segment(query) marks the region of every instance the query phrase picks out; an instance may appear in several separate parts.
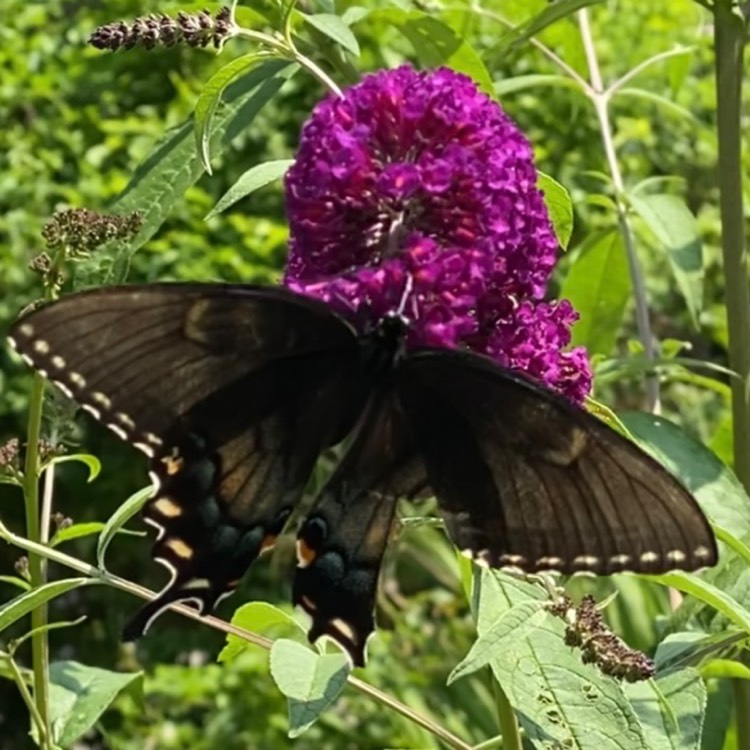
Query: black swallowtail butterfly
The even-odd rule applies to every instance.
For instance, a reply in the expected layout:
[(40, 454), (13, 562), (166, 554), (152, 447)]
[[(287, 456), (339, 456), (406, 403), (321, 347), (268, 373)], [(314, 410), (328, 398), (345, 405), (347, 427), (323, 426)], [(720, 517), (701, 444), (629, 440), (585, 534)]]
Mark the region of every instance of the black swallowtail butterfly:
[(349, 448), (298, 532), (293, 598), (312, 618), (311, 641), (325, 634), (338, 641), (356, 665), (363, 665), (366, 639), (374, 628), (374, 606), (379, 570), (398, 499), (435, 494), (451, 540), (477, 563), (536, 571), (614, 573), (625, 570), (651, 573), (713, 565), (718, 557), (714, 537), (694, 498), (657, 462), (605, 424), (551, 392), (475, 353), (442, 349), (403, 350), (408, 321), (398, 315), (386, 316), (363, 335), (324, 304), (281, 288), (191, 283), (111, 287), (75, 293), (24, 315), (11, 327), (11, 342), (28, 361), (109, 428), (148, 456), (157, 491), (144, 508), (145, 520), (159, 529), (152, 556), (171, 571), (171, 581), (125, 627), (125, 638), (139, 637), (170, 602), (191, 600), (206, 614), (234, 588), (256, 556), (273, 545), (299, 500), (321, 451), (349, 437)]

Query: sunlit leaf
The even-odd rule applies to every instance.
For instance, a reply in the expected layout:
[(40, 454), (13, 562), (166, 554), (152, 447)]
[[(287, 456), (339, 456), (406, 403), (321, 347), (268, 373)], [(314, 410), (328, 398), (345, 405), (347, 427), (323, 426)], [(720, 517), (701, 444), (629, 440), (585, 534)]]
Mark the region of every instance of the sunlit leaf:
[(54, 465), (70, 462), (76, 462), (84, 464), (89, 470), (88, 482), (92, 482), (99, 474), (101, 470), (101, 463), (96, 456), (88, 454), (78, 453), (59, 456), (54, 457), (47, 462), (44, 468)]
[(537, 185), (544, 195), (544, 201), (558, 241), (562, 249), (566, 251), (573, 229), (573, 223), (574, 217), (571, 199), (567, 190), (559, 183), (546, 174), (539, 171)]
[(106, 569), (105, 562), (106, 551), (110, 543), (115, 536), (130, 519), (139, 512), (154, 492), (154, 487), (150, 485), (138, 491), (129, 497), (115, 512), (107, 521), (99, 537), (97, 545), (97, 564), (102, 570)]
[(214, 113), (221, 100), (227, 86), (242, 75), (259, 66), (264, 61), (264, 57), (256, 52), (236, 58), (213, 74), (203, 87), (195, 107), (194, 122), (196, 145), (201, 158), (202, 165), (206, 172), (211, 173), (209, 146)]
[(360, 55), (360, 48), (356, 37), (342, 18), (337, 15), (325, 13), (310, 15), (303, 15), (305, 22), (309, 24), (333, 41), (357, 57)]
[(682, 200), (674, 196), (665, 194), (655, 194), (631, 193), (628, 197), (630, 204), (666, 251), (678, 286), (685, 300), (696, 328), (703, 301), (703, 256), (702, 245), (695, 217)]
[(701, 733), (707, 698), (705, 685), (699, 673), (692, 669), (685, 669), (678, 672), (671, 672), (656, 679), (625, 685), (625, 692), (640, 719), (649, 750), (701, 750)]
[[(603, 675), (592, 665), (583, 664), (580, 652), (564, 645), (564, 623), (558, 618), (546, 617), (540, 626), (517, 638), (508, 638), (489, 663), (494, 676), (508, 697), (530, 742), (541, 747), (545, 744), (587, 750), (602, 750), (604, 744), (613, 750), (648, 750), (640, 723), (619, 683)], [(480, 639), (511, 608), (524, 602), (545, 601), (548, 593), (543, 588), (496, 571), (476, 570), (472, 606)]]
[(222, 212), (235, 203), (251, 194), (255, 191), (269, 184), (282, 177), (294, 162), (294, 160), (275, 160), (256, 165), (244, 172), (215, 205), (205, 218), (207, 220)]
[(451, 28), (434, 17), (419, 11), (406, 11), (392, 6), (371, 12), (368, 17), (371, 20), (380, 20), (391, 24), (401, 32), (411, 43), (422, 67), (429, 68), (447, 66), (472, 78), (481, 90), (492, 96), (494, 92), (494, 84), (482, 59), (472, 47)]
[[(231, 623), (245, 630), (269, 637), (290, 636), (296, 632), (304, 637), (305, 632), (301, 625), (290, 615), (274, 606), (264, 602), (250, 602), (239, 607), (232, 616)], [(226, 663), (235, 658), (253, 644), (231, 633), (227, 635), (226, 644), (218, 656), (218, 661)]]
[(329, 707), (345, 687), (350, 668), (348, 658), (342, 653), (318, 655), (300, 643), (285, 639), (275, 641), (270, 653), (270, 664), (271, 674), (276, 684), (288, 700), (289, 714), (289, 737), (298, 737), (317, 720), (322, 712)]

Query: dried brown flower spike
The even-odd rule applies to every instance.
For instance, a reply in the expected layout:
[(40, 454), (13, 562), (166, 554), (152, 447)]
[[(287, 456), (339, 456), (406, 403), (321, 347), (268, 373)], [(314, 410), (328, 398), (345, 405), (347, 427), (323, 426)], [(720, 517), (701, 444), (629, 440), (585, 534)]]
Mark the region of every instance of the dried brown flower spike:
[(222, 7), (214, 16), (207, 10), (191, 13), (179, 12), (175, 18), (162, 14), (152, 14), (146, 17), (138, 17), (131, 22), (119, 21), (99, 27), (91, 35), (89, 43), (98, 49), (116, 51), (120, 49), (131, 49), (137, 46), (149, 50), (158, 46), (169, 47), (182, 43), (192, 47), (205, 47), (211, 44), (218, 49), (234, 34), (235, 27), (230, 8)]

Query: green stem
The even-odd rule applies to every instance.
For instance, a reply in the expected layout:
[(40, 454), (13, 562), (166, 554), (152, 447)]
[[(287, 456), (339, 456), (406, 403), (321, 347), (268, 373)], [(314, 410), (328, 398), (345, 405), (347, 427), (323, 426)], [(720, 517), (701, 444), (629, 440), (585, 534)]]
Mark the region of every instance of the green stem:
[(5, 658), (13, 675), (14, 680), (31, 716), (32, 721), (37, 729), (40, 747), (45, 747), (50, 745), (49, 733), (49, 727), (40, 713), (38, 707), (29, 691), (24, 678), (12, 655), (8, 654)]
[[(42, 376), (37, 373), (33, 375), (27, 435), (27, 446), (24, 469), (24, 494), (27, 535), (32, 542), (42, 542), (43, 536), (40, 521), (39, 492), (39, 451), (44, 389), (45, 384)], [(32, 665), (34, 677), (34, 700), (36, 709), (41, 719), (44, 731), (40, 733), (40, 747), (44, 750), (50, 748), (51, 729), (49, 721), (49, 657), (48, 640), (44, 628), (47, 622), (47, 607), (42, 605), (31, 611), (31, 628), (37, 631), (32, 638)], [(29, 552), (29, 574), (32, 587), (36, 588), (44, 584), (46, 577), (46, 560), (41, 555)]]
[[(591, 86), (586, 93), (594, 106), (599, 123), (602, 141), (615, 195), (615, 201), (618, 221), (626, 253), (635, 303), (636, 325), (639, 340), (643, 346), (645, 359), (652, 363), (656, 358), (657, 354), (654, 336), (651, 328), (645, 279), (636, 251), (634, 234), (629, 220), (624, 182), (617, 158), (614, 142), (613, 130), (609, 115), (609, 93), (604, 87), (587, 12), (585, 8), (577, 12), (579, 27), (589, 71)], [(649, 411), (658, 412), (660, 408), (659, 381), (656, 375), (648, 374), (645, 381), (647, 405)]]
[[(0, 538), (32, 554), (39, 555), (78, 572), (89, 576), (113, 587), (148, 600), (153, 600), (156, 594), (148, 589), (52, 548), (22, 537), (13, 533), (0, 523)], [(453, 750), (472, 750), (472, 746), (429, 718), (413, 710), (406, 705), (375, 687), (353, 676), (348, 676), (348, 682), (351, 687), (370, 697), (428, 731)], [(170, 609), (222, 632), (235, 636), (269, 651), (274, 641), (226, 622), (214, 616), (202, 616), (194, 608), (180, 604), (171, 604)]]
[[(717, 103), (718, 167), (722, 234), (721, 239), (725, 280), (729, 346), (729, 367), (740, 376), (731, 380), (734, 469), (744, 488), (750, 493), (750, 284), (748, 274), (748, 255), (744, 237), (745, 228), (743, 211), (741, 119), (743, 63), (746, 29), (742, 19), (734, 10), (732, 0), (717, 0), (713, 7)], [(750, 684), (742, 680), (734, 680), (733, 685), (738, 750), (750, 750)]]
[(522, 741), (519, 726), (514, 711), (506, 694), (500, 685), (495, 680), (494, 685), (498, 717), (502, 739), (502, 746), (503, 750), (522, 750)]

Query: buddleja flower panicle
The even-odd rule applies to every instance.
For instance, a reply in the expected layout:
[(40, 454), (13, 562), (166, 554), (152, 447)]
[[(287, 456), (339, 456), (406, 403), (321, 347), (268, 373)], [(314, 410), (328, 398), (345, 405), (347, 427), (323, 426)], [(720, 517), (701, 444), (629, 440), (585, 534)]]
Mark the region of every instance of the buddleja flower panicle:
[(218, 49), (233, 35), (235, 27), (230, 8), (222, 7), (214, 16), (207, 10), (192, 13), (180, 12), (173, 18), (165, 14), (154, 14), (144, 17), (139, 17), (130, 22), (120, 21), (98, 27), (91, 36), (88, 42), (98, 49), (114, 51), (139, 47), (149, 50), (158, 46), (170, 47), (183, 42), (192, 47), (205, 47), (211, 44)]
[(411, 288), (405, 312), (413, 319), (407, 346), (467, 347), (531, 376), (581, 404), (591, 387), (591, 375), (584, 349), (566, 350), (576, 313), (568, 303), (553, 304), (542, 301), (559, 248), (537, 181), (531, 145), (510, 118), (467, 77), (445, 68), (420, 73), (406, 66), (369, 75), (339, 96), (330, 96), (318, 104), (304, 127), (296, 160), (285, 179), (286, 203), (290, 227), (290, 254), (284, 282), (293, 290), (321, 298), (343, 313), (366, 309), (374, 319), (398, 305), (409, 277)]

